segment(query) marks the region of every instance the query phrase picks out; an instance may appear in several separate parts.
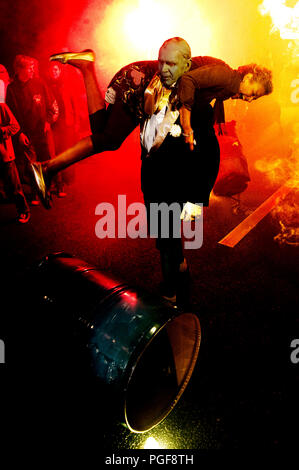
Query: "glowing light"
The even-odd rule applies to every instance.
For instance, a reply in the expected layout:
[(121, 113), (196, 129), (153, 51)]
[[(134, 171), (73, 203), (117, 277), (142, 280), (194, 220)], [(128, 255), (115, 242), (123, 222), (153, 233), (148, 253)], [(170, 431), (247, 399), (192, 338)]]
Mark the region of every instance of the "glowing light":
[(272, 31), (279, 31), (281, 39), (290, 39), (292, 40), (299, 39), (299, 0), (294, 7), (290, 7), (286, 5), (286, 0), (264, 0), (262, 4), (259, 6), (259, 10), (263, 15), (270, 14), (273, 24)]
[(172, 12), (169, 13), (163, 5), (151, 0), (139, 0), (139, 7), (129, 12), (124, 19), (124, 32), (134, 46), (144, 51), (146, 51), (147, 55), (155, 57), (158, 49), (164, 40), (164, 39), (171, 35), (173, 27), (174, 20)]
[(128, 292), (123, 292), (121, 295), (123, 299), (126, 303), (126, 304), (130, 305), (131, 308), (133, 308), (136, 306), (137, 302), (137, 295), (136, 293)]
[(268, 161), (264, 160), (257, 160), (255, 163), (255, 168), (259, 171), (266, 174), (270, 181), (276, 183), (280, 183), (286, 180), (288, 175), (290, 172), (285, 163), (284, 159), (279, 158), (272, 160)]
[(287, 185), (292, 191), (292, 198), (287, 200), (282, 200), (278, 203), (271, 214), (279, 221), (281, 232), (273, 238), (274, 240), (281, 244), (287, 244), (295, 246), (299, 246), (299, 211), (298, 198), (299, 176), (299, 138), (298, 134), (299, 128), (298, 124), (294, 126), (294, 131), (297, 132), (294, 141), (292, 154), (286, 159), (282, 159), (278, 158), (271, 161), (258, 160), (255, 165), (258, 170), (264, 172), (272, 182), (277, 183), (284, 179), (289, 178)]
[(294, 246), (299, 246), (299, 223), (298, 208), (293, 204), (289, 203), (285, 203), (285, 204), (277, 208), (274, 214), (279, 220), (280, 227), (281, 229), (280, 233), (275, 236), (274, 240), (280, 244), (286, 244)]
[(209, 23), (202, 13), (200, 7), (200, 3), (196, 0), (190, 0), (184, 3), (178, 0), (115, 0), (108, 4), (100, 22), (95, 24), (93, 46), (97, 55), (97, 65), (103, 75), (103, 70), (107, 70), (111, 79), (111, 72), (116, 72), (120, 67), (132, 62), (140, 60), (156, 60), (158, 56), (158, 50), (165, 40), (175, 36), (181, 36), (190, 44), (193, 56), (212, 54), (210, 49), (212, 33)]
[(153, 437), (149, 437), (146, 441), (144, 445), (144, 449), (164, 449), (159, 444)]
[(265, 173), (272, 183), (280, 183), (284, 182), (288, 179), (288, 185), (294, 189), (298, 189), (299, 185), (299, 123), (294, 126), (294, 132), (296, 132), (293, 144), (293, 148), (290, 148), (290, 154), (287, 159), (283, 159), (279, 158), (268, 160), (256, 160), (255, 165), (256, 169), (260, 171)]
[[(273, 24), (272, 31), (279, 31), (281, 38), (285, 40), (291, 40), (288, 45), (289, 50), (292, 52), (293, 60), (297, 61), (299, 53), (299, 1), (292, 7), (286, 5), (286, 0), (264, 0), (259, 9), (263, 15), (270, 14)], [(295, 139), (294, 139), (292, 153), (287, 159), (276, 159), (269, 162), (261, 161), (257, 161), (255, 165), (258, 170), (265, 172), (271, 181), (276, 182), (290, 178), (291, 188), (298, 191), (299, 183), (299, 152), (298, 148), (299, 140), (298, 134), (299, 128), (298, 122), (293, 125)], [(299, 242), (299, 207), (298, 202), (295, 198), (298, 192), (293, 193), (293, 199), (291, 203), (287, 200), (280, 201), (271, 214), (278, 219), (282, 231), (273, 239), (281, 244), (287, 243), (291, 245), (298, 246)], [(297, 89), (298, 79), (294, 78), (291, 83), (291, 87), (295, 88), (291, 95), (291, 102), (297, 105)]]
[(151, 328), (150, 333), (150, 334), (154, 334), (156, 332), (157, 328), (157, 326), (156, 328), (155, 326)]
[(152, 59), (157, 57), (157, 52), (163, 42), (170, 37), (180, 36), (187, 40), (192, 48), (191, 39), (198, 41), (200, 36), (201, 47), (204, 47), (207, 41), (210, 37), (210, 33), (205, 25), (196, 1), (189, 2), (183, 5), (180, 0), (164, 0), (163, 2), (152, 0), (139, 0), (139, 6), (128, 12), (124, 20), (124, 32), (129, 39), (133, 47), (147, 54), (147, 59)]

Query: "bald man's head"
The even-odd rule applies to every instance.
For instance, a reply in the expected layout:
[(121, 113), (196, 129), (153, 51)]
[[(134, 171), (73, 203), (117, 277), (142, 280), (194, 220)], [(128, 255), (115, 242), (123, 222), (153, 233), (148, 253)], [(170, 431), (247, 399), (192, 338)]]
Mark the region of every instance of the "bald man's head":
[(178, 37), (174, 37), (165, 41), (162, 45), (159, 51), (159, 56), (158, 60), (159, 64), (159, 70), (162, 82), (166, 86), (170, 86), (174, 84), (184, 73), (190, 69), (191, 65), (191, 51), (190, 47), (187, 42), (183, 39)]
[(191, 49), (189, 45), (183, 38), (179, 37), (174, 37), (165, 41), (162, 45), (159, 51), (160, 54), (161, 49), (166, 47), (169, 45), (173, 45), (183, 56), (186, 60), (191, 59)]

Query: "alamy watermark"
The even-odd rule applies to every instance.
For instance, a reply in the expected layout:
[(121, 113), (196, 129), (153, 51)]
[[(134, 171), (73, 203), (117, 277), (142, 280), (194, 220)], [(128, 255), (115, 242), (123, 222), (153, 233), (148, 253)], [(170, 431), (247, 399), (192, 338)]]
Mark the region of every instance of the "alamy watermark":
[(299, 77), (295, 79), (291, 82), (291, 88), (295, 88), (294, 89), (292, 92), (291, 90), (290, 99), (293, 104), (298, 104), (299, 102)]
[[(95, 233), (98, 238), (124, 238), (128, 237), (133, 239), (150, 237), (155, 238), (159, 237), (164, 238), (179, 238), (184, 237), (184, 248), (189, 249), (196, 249), (201, 247), (203, 242), (203, 213), (202, 204), (196, 204), (185, 203), (183, 210), (179, 203), (175, 202), (168, 204), (166, 202), (158, 203), (151, 203), (146, 207), (142, 202), (133, 202), (127, 206), (126, 195), (118, 195), (117, 209), (113, 204), (106, 202), (101, 203), (96, 206), (95, 213), (100, 217), (95, 226)], [(149, 223), (150, 230), (148, 232), (147, 220)], [(128, 221), (128, 216), (132, 216), (129, 220)], [(147, 215), (147, 207), (149, 212)]]
[(291, 356), (290, 354), (290, 359), (293, 364), (298, 364), (299, 362), (299, 339), (293, 339), (291, 342), (290, 346), (292, 349)]
[(0, 341), (0, 364), (4, 364), (5, 362), (5, 344), (3, 340), (1, 338)]

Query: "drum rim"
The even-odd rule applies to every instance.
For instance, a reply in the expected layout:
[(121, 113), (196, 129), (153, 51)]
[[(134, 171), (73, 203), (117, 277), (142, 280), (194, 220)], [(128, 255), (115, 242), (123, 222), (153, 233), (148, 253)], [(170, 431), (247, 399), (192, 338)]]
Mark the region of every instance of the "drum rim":
[[(201, 327), (199, 317), (193, 312), (186, 312), (178, 311), (154, 332), (150, 338), (145, 344), (143, 343), (142, 348), (136, 348), (130, 359), (127, 369), (127, 373), (126, 386), (124, 390), (124, 396), (123, 407), (125, 420), (125, 424), (129, 430), (135, 433), (145, 433), (152, 429), (163, 421), (167, 417), (177, 404), (188, 384), (195, 367), (199, 352), (201, 341)], [(176, 395), (167, 408), (167, 410), (160, 415), (151, 426), (143, 430), (134, 429), (129, 422), (127, 414), (127, 395), (130, 382), (139, 361), (145, 351), (160, 332), (171, 322), (182, 315), (192, 315), (196, 322), (197, 332), (192, 353), (190, 364), (183, 381)], [(134, 364), (132, 363), (135, 358)], [(136, 355), (138, 356), (136, 360)]]

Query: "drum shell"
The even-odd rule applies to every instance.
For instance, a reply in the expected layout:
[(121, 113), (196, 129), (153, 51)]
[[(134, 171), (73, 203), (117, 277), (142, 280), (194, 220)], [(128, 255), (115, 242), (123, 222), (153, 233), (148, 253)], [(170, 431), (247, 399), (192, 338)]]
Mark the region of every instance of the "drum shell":
[[(129, 423), (130, 419), (124, 416), (126, 397), (130, 381), (142, 354), (166, 326), (182, 314), (179, 310), (169, 307), (159, 299), (141, 290), (129, 287), (119, 281), (107, 276), (83, 261), (65, 254), (47, 255), (37, 268), (38, 277), (39, 304), (64, 322), (63, 331), (69, 330), (69, 337), (73, 337), (73, 346), (68, 360), (76, 362), (72, 366), (74, 374), (82, 374), (96, 380), (116, 402), (115, 406), (121, 419), (135, 431)], [(180, 395), (189, 380), (197, 357), (200, 339), (200, 329), (199, 326), (192, 356), (190, 370), (183, 379), (178, 395)], [(140, 425), (136, 432), (142, 432), (161, 421), (160, 410), (159, 417), (152, 422)], [(172, 402), (162, 417), (163, 419), (173, 407)]]

